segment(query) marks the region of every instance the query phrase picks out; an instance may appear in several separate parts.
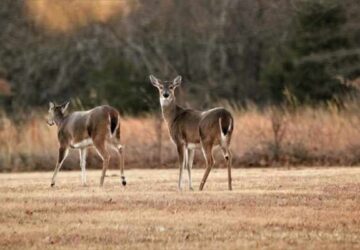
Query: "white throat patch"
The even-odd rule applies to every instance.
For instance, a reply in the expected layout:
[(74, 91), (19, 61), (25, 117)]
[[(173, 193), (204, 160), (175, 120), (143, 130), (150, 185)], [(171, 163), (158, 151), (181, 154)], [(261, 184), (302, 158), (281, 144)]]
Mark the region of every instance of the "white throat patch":
[(173, 100), (173, 99), (169, 97), (170, 98), (164, 98), (162, 95), (160, 98), (160, 102), (161, 106), (168, 106)]

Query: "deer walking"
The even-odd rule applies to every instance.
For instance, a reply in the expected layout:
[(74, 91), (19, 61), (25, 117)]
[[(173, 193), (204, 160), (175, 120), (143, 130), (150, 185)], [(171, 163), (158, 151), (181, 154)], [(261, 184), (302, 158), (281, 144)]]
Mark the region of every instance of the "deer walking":
[(194, 157), (194, 150), (200, 146), (202, 150), (206, 161), (206, 170), (203, 176), (200, 186), (200, 190), (203, 190), (205, 184), (211, 169), (215, 164), (213, 153), (214, 146), (220, 146), (227, 164), (228, 174), (228, 189), (232, 190), (231, 168), (232, 156), (229, 148), (234, 125), (234, 119), (229, 111), (220, 107), (201, 112), (193, 109), (185, 109), (176, 104), (175, 89), (181, 85), (181, 76), (177, 76), (173, 81), (162, 81), (151, 75), (149, 77), (152, 84), (158, 89), (160, 97), (160, 102), (163, 115), (168, 127), (171, 139), (176, 144), (180, 164), (179, 169), (179, 175), (178, 188), (182, 191), (182, 179), (183, 169), (187, 167), (189, 182), (189, 189), (193, 191), (192, 184), (191, 173)]
[(62, 165), (68, 154), (69, 148), (78, 149), (80, 154), (80, 163), (82, 184), (86, 185), (86, 160), (88, 147), (94, 146), (96, 150), (103, 162), (102, 172), (99, 186), (103, 186), (105, 176), (108, 166), (110, 158), (109, 149), (116, 151), (120, 159), (120, 166), (122, 185), (126, 186), (126, 180), (124, 174), (124, 156), (123, 147), (120, 143), (120, 117), (119, 113), (115, 108), (108, 106), (99, 106), (87, 111), (79, 111), (68, 114), (65, 113), (69, 105), (69, 102), (60, 105), (56, 105), (52, 102), (49, 103), (48, 119), (47, 123), (51, 126), (56, 125), (58, 129), (58, 135), (59, 147), (58, 158), (51, 182), (51, 186), (55, 186), (56, 177)]

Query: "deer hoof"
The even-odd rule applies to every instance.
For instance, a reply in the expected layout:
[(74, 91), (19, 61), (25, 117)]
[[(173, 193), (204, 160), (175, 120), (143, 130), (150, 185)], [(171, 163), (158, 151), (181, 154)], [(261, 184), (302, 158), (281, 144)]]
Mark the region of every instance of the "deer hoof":
[(51, 187), (54, 187), (55, 185), (55, 183), (51, 183)]
[(125, 186), (126, 186), (127, 182), (126, 181), (125, 176), (121, 176), (122, 181), (122, 185)]

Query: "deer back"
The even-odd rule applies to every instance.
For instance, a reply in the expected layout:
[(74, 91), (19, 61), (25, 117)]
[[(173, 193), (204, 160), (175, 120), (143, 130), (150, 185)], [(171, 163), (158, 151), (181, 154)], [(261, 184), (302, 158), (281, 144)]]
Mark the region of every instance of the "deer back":
[(62, 125), (59, 130), (59, 141), (66, 143), (74, 143), (79, 142), (83, 140), (97, 136), (105, 137), (110, 136), (114, 133), (116, 128), (119, 128), (120, 124), (120, 120), (118, 111), (114, 108), (109, 106), (100, 106), (93, 109), (86, 111), (80, 111), (74, 112), (68, 115), (65, 119)]
[(195, 110), (189, 109), (183, 109), (178, 112), (174, 118), (170, 123), (168, 122), (169, 129), (171, 138), (173, 139), (176, 144), (183, 143), (187, 144), (190, 143), (200, 143), (199, 128), (199, 124), (201, 117), (201, 112)]

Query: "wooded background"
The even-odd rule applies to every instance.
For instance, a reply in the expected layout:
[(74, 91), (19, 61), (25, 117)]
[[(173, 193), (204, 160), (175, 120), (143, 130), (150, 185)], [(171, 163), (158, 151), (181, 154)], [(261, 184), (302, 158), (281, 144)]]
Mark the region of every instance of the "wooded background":
[(26, 109), (39, 106), (45, 107), (49, 100), (61, 102), (71, 98), (81, 109), (104, 103), (110, 103), (126, 113), (135, 114), (159, 108), (155, 97), (157, 93), (149, 84), (148, 77), (150, 73), (162, 79), (172, 79), (178, 74), (183, 75), (184, 85), (182, 93), (187, 101), (199, 108), (210, 107), (214, 101), (225, 100), (230, 103), (240, 105), (251, 103), (261, 106), (288, 101), (315, 104), (326, 101), (336, 100), (351, 89), (339, 83), (348, 80), (355, 81), (360, 75), (360, 3), (356, 0), (221, 0), (132, 0), (128, 1), (118, 0), (88, 1), (2, 0), (0, 11), (0, 78), (11, 86), (11, 97), (2, 97), (3, 106), (11, 110)]
[[(234, 166), (355, 165), (360, 163), (360, 99), (357, 91), (360, 87), (360, 3), (355, 0), (140, 0), (2, 0), (0, 13), (0, 171), (52, 170), (57, 157), (56, 128), (46, 126), (45, 119), (49, 100), (60, 102), (71, 100), (70, 111), (90, 108), (102, 104), (111, 104), (122, 112), (122, 137), (127, 151), (126, 168), (177, 167), (177, 156), (161, 118), (157, 90), (149, 83), (149, 73), (167, 81), (179, 74), (183, 76), (183, 86), (177, 94), (180, 105), (203, 109), (223, 104), (234, 114), (236, 127), (232, 142)], [(63, 168), (78, 169), (78, 155), (74, 151)], [(90, 152), (89, 167), (99, 167), (99, 158)], [(202, 167), (202, 156), (198, 155), (195, 164)]]

